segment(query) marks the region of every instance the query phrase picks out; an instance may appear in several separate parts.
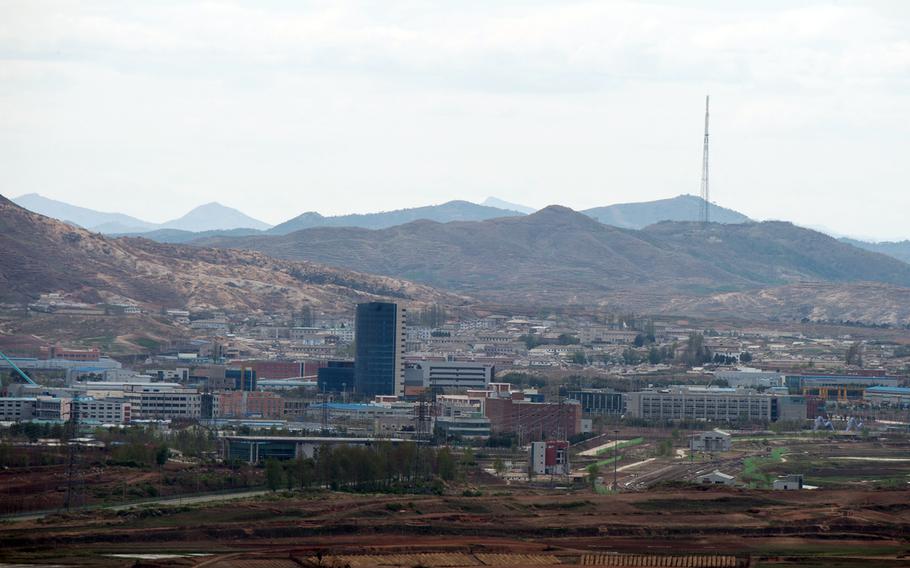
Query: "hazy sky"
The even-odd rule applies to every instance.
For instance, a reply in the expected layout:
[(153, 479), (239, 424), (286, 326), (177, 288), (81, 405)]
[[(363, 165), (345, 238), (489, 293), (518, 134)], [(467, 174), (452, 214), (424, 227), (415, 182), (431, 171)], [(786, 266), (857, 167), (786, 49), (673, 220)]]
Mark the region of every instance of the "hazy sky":
[(478, 201), (492, 195), (538, 207), (557, 202), (577, 209), (699, 192), (704, 94), (712, 98), (712, 199), (756, 218), (778, 218), (877, 238), (910, 238), (907, 216), (910, 204), (910, 2), (604, 2), (383, 2), (42, 2), (0, 2), (0, 192), (10, 197), (31, 192), (102, 210), (117, 210), (156, 222), (172, 218), (201, 203), (216, 200), (274, 224), (309, 209), (331, 214), (401, 208), (461, 198)]

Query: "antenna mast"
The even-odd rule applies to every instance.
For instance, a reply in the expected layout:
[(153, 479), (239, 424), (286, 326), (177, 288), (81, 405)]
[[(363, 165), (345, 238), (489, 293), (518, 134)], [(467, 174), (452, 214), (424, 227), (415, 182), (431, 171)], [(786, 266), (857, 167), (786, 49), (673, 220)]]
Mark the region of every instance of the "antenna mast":
[(700, 220), (703, 225), (707, 225), (710, 221), (709, 211), (710, 207), (709, 182), (709, 96), (706, 95), (705, 126), (703, 152), (703, 162), (701, 184), (701, 209)]

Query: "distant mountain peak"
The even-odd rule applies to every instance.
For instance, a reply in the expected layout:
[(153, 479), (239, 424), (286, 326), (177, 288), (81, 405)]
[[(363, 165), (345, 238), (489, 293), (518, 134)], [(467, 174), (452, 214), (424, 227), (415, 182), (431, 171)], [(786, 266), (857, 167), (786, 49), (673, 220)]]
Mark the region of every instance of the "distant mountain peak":
[(440, 204), (372, 213), (331, 216), (323, 216), (314, 212), (299, 215), (270, 229), (268, 233), (275, 235), (285, 235), (300, 230), (318, 227), (355, 227), (367, 229), (382, 229), (422, 220), (444, 223), (454, 221), (477, 221), (501, 217), (520, 216), (519, 212), (477, 204), (462, 200), (453, 200)]
[(197, 206), (181, 217), (162, 224), (160, 228), (169, 229), (176, 229), (197, 232), (205, 231), (237, 229), (241, 228), (263, 230), (268, 229), (270, 225), (249, 216), (238, 210), (214, 201)]
[(503, 200), (493, 196), (490, 196), (483, 201), (481, 205), (509, 210), (517, 211), (521, 213), (530, 214), (536, 211), (536, 209), (531, 207)]
[[(663, 221), (676, 221), (681, 222), (698, 221), (701, 207), (704, 202), (701, 197), (688, 194), (683, 194), (676, 197), (645, 202), (626, 203), (588, 209), (581, 212), (605, 224), (623, 228), (638, 229)], [(736, 211), (711, 203), (709, 209), (711, 221), (723, 224), (745, 223), (751, 221), (748, 217)]]

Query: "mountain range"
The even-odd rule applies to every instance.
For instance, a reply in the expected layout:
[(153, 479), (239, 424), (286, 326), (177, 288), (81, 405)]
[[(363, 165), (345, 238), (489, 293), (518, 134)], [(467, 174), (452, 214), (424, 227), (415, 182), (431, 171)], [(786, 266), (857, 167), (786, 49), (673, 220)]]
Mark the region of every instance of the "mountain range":
[[(15, 199), (16, 203), (32, 211), (101, 233), (123, 236), (140, 236), (161, 242), (184, 243), (195, 239), (217, 236), (214, 232), (222, 232), (223, 236), (236, 236), (259, 233), (281, 235), (304, 229), (319, 227), (357, 227), (371, 229), (382, 229), (418, 220), (429, 220), (443, 223), (455, 221), (480, 221), (500, 217), (518, 216), (533, 213), (533, 208), (489, 197), (481, 205), (458, 199), (440, 204), (373, 213), (324, 216), (314, 211), (306, 212), (273, 227), (246, 215), (237, 210), (214, 203), (199, 206), (180, 218), (161, 224), (152, 223), (117, 213), (104, 213), (46, 198), (37, 194), (28, 194)], [(698, 196), (681, 195), (676, 197), (649, 202), (618, 204), (584, 210), (583, 213), (603, 223), (619, 227), (638, 229), (664, 220), (689, 221), (698, 219), (702, 201)], [(723, 223), (740, 223), (750, 221), (745, 215), (711, 204), (711, 219)]]
[(260, 230), (269, 229), (270, 225), (249, 216), (236, 209), (213, 202), (196, 207), (181, 217), (161, 224), (141, 220), (125, 214), (102, 212), (47, 198), (36, 193), (30, 193), (12, 200), (18, 205), (36, 213), (82, 227), (94, 232), (106, 234), (136, 234), (165, 229), (193, 232), (236, 229), (241, 228)]
[[(832, 286), (873, 281), (902, 289), (910, 286), (910, 265), (884, 255), (866, 251), (814, 231), (783, 222), (729, 224), (685, 222), (660, 222), (640, 230), (624, 229), (603, 224), (586, 215), (561, 206), (550, 206), (531, 215), (495, 218), (483, 221), (439, 223), (423, 220), (379, 230), (322, 227), (302, 230), (285, 235), (228, 238), (217, 237), (196, 241), (199, 245), (259, 251), (276, 258), (307, 260), (363, 272), (395, 276), (489, 301), (534, 304), (616, 304), (649, 312), (720, 294), (741, 293), (809, 282)], [(811, 304), (811, 296), (801, 300)]]
[(848, 238), (840, 238), (842, 242), (870, 251), (882, 253), (905, 262), (910, 263), (910, 240), (883, 242), (870, 242)]
[[(640, 229), (662, 221), (691, 221), (699, 219), (704, 200), (699, 197), (691, 195), (681, 195), (673, 198), (644, 202), (619, 204), (583, 210), (583, 213), (605, 224), (628, 229)], [(738, 212), (710, 203), (709, 208), (709, 217), (712, 222), (728, 224), (745, 223), (751, 221), (748, 217)]]
[(268, 234), (284, 235), (299, 230), (317, 227), (357, 227), (369, 229), (382, 229), (418, 220), (427, 220), (445, 223), (455, 221), (479, 221), (499, 217), (524, 215), (522, 212), (472, 203), (467, 201), (455, 200), (443, 204), (367, 214), (355, 214), (326, 217), (316, 212), (307, 212), (265, 231)]
[(26, 210), (0, 195), (0, 302), (20, 303), (35, 300), (40, 293), (63, 291), (73, 298), (88, 302), (112, 302), (133, 301), (150, 308), (216, 309), (245, 311), (297, 309), (307, 304), (327, 312), (348, 312), (352, 303), (371, 298), (395, 298), (419, 303), (460, 302), (457, 297), (400, 279), (362, 274), (309, 262), (279, 260), (251, 251), (221, 250), (158, 243), (147, 239), (114, 238), (85, 230)]
[(460, 305), (473, 300), (519, 306), (587, 306), (654, 314), (713, 315), (765, 319), (769, 317), (831, 319), (900, 323), (910, 323), (910, 264), (839, 241), (821, 233), (782, 222), (728, 224), (666, 221), (635, 230), (611, 226), (562, 206), (550, 206), (529, 215), (502, 216), (478, 221), (417, 221), (380, 229), (349, 227), (313, 227), (282, 235), (260, 233), (228, 237), (217, 231), (188, 245), (163, 244), (148, 239), (102, 235), (30, 212), (0, 197), (0, 301), (23, 303), (43, 292), (62, 291), (87, 302), (131, 300), (150, 307), (279, 311), (309, 304), (326, 311), (344, 310), (364, 298), (400, 298), (410, 302)]

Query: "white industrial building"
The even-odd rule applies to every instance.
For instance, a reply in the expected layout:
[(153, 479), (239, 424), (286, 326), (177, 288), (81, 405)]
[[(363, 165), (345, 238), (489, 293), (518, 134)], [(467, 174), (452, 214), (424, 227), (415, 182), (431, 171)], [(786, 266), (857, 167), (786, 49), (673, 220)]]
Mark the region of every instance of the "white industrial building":
[(691, 451), (706, 452), (723, 452), (730, 451), (732, 446), (731, 437), (729, 433), (717, 429), (707, 432), (703, 432), (691, 437), (689, 441), (689, 447)]
[(778, 490), (799, 490), (803, 489), (803, 476), (799, 474), (792, 474), (790, 475), (782, 476), (773, 481), (773, 489)]
[(714, 470), (713, 472), (696, 477), (696, 482), (703, 485), (735, 485), (735, 477), (724, 473), (718, 470)]
[(479, 362), (453, 361), (411, 361), (406, 364), (405, 375), (405, 381), (407, 385), (419, 385), (429, 389), (440, 391), (456, 390), (461, 391), (469, 389), (486, 389), (495, 377), (495, 367), (490, 364)]

